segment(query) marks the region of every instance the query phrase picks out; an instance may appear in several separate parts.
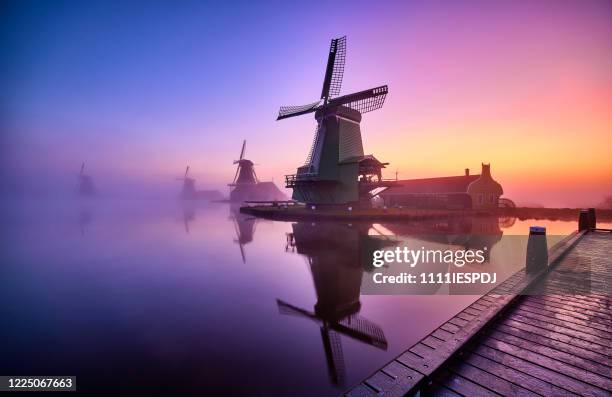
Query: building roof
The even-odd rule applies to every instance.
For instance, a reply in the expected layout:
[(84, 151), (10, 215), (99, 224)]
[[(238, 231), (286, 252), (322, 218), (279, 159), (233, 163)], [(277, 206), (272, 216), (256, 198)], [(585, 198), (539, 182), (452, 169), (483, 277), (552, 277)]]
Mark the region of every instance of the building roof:
[(382, 166), (382, 168), (385, 168), (385, 165), (388, 165), (388, 163), (382, 163), (372, 155), (370, 153), (369, 155), (355, 156), (350, 157), (343, 160), (339, 162), (339, 164), (358, 163), (364, 162), (365, 161), (369, 161), (378, 164)]
[(419, 194), (424, 194), (463, 193), (467, 193), (468, 186), (474, 181), (481, 177), (478, 173), (475, 175), (466, 175), (446, 177), (426, 178), (422, 179), (402, 180), (398, 181), (401, 186), (390, 188), (382, 193), (381, 196), (390, 195)]

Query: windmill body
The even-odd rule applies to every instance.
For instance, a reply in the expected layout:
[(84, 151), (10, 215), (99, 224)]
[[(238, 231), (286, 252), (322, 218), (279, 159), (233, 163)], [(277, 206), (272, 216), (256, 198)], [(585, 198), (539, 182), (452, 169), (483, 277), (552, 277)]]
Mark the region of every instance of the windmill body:
[(277, 120), (314, 112), (317, 125), (312, 145), (304, 164), (298, 168), (296, 174), (286, 176), (286, 187), (293, 189), (293, 199), (300, 202), (316, 204), (343, 205), (350, 203), (357, 205), (370, 206), (370, 201), (374, 196), (371, 192), (391, 186), (391, 182), (382, 180), (382, 169), (389, 163), (382, 163), (373, 156), (364, 154), (360, 125), (362, 114), (382, 107), (388, 91), (386, 85), (347, 95), (339, 96), (344, 70), (346, 51), (346, 37), (332, 40), (321, 97), (319, 101), (307, 105), (281, 107)]
[(230, 187), (230, 202), (261, 201), (274, 201), (285, 200), (285, 196), (276, 186), (273, 182), (263, 182), (259, 181), (255, 172), (254, 163), (244, 157), (246, 149), (246, 141), (244, 139), (239, 159), (233, 162), (237, 167), (233, 182), (227, 185)]

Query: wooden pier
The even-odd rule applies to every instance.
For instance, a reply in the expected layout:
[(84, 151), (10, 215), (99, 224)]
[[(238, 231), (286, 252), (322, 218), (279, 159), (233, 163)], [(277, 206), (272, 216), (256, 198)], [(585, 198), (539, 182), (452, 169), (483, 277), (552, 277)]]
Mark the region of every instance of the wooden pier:
[[(509, 396), (612, 396), (612, 314), (610, 310), (610, 292), (612, 261), (612, 232), (592, 230), (573, 233), (549, 251), (550, 266), (533, 275), (521, 271), (446, 322), (398, 357), (345, 393), (348, 396)], [(591, 285), (585, 284), (585, 279), (589, 274)]]

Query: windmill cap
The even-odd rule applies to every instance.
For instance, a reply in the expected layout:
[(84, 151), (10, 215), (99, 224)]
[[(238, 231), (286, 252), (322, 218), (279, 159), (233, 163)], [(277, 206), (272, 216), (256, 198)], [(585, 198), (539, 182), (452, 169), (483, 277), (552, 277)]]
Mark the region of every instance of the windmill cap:
[(531, 226), (529, 229), (530, 234), (546, 234), (546, 227), (540, 226)]

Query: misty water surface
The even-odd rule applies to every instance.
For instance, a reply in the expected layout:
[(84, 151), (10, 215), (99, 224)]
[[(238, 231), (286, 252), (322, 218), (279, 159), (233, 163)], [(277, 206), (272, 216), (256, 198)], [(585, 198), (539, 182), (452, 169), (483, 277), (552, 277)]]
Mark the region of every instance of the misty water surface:
[[(365, 268), (359, 263), (358, 247), (371, 234), (411, 234), (431, 224), (377, 225), (316, 224), (262, 221), (241, 214), (227, 204), (185, 204), (174, 200), (124, 201), (118, 200), (60, 201), (4, 201), (0, 226), (2, 239), (0, 303), (2, 348), (1, 373), (7, 375), (77, 375), (77, 389), (130, 392), (179, 391), (183, 394), (226, 393), (257, 395), (336, 395), (383, 365), (474, 300), (476, 296), (360, 296), (359, 283)], [(533, 222), (510, 220), (484, 222), (502, 233), (524, 234)], [(557, 234), (566, 234), (576, 228), (575, 222), (549, 222), (545, 224)], [(503, 268), (492, 254), (491, 265)], [(523, 250), (516, 253), (519, 263), (524, 257)], [(288, 244), (287, 233), (293, 233), (293, 242)], [(340, 320), (340, 329), (328, 325)], [(369, 326), (376, 331), (362, 333)]]

